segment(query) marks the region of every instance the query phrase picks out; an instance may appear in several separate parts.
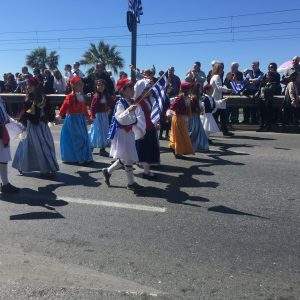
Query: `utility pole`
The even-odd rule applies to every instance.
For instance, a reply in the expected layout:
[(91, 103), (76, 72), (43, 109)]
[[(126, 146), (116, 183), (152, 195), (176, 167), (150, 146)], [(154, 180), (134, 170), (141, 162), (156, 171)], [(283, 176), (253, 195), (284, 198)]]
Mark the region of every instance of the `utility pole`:
[(134, 70), (136, 69), (136, 65), (137, 49), (137, 22), (135, 16), (133, 19), (132, 30), (131, 51), (131, 64), (133, 67), (133, 69), (131, 71), (131, 79), (134, 83), (136, 80), (136, 74)]

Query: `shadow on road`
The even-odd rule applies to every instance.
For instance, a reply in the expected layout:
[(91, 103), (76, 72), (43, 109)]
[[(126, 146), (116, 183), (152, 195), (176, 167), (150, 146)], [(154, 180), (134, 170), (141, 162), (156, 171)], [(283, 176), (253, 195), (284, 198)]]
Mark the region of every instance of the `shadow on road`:
[(231, 214), (235, 215), (248, 216), (260, 218), (265, 219), (270, 219), (262, 216), (247, 213), (233, 209), (229, 207), (220, 205), (221, 206), (215, 206), (208, 208), (208, 211), (210, 211), (225, 214)]
[(273, 138), (258, 137), (256, 136), (250, 136), (238, 135), (234, 135), (232, 136), (231, 136), (227, 139), (240, 139), (253, 140), (257, 141), (266, 140), (266, 141), (268, 140), (272, 141), (273, 140), (277, 140)]
[(10, 195), (1, 195), (0, 198), (1, 200), (9, 203), (20, 204), (25, 204), (31, 206), (36, 206), (45, 208), (49, 210), (55, 210), (55, 207), (59, 207), (68, 205), (68, 202), (61, 200), (57, 200), (57, 196), (53, 192), (56, 188), (57, 185), (48, 185), (47, 187), (39, 188), (37, 191), (27, 188), (22, 189), (18, 194)]
[[(79, 176), (80, 177), (69, 174), (60, 172), (57, 172), (55, 177), (51, 178), (46, 178), (45, 180), (54, 182), (58, 182), (57, 187), (68, 186), (82, 186), (93, 187), (97, 187), (101, 185), (101, 183), (97, 182), (97, 179), (90, 176), (89, 174), (94, 173), (101, 172), (99, 171), (78, 171), (76, 172)], [(40, 178), (40, 174), (36, 172), (32, 172), (27, 174), (27, 173), (22, 176), (24, 176), (32, 178)], [(53, 185), (48, 185), (51, 186)]]
[(64, 219), (64, 216), (57, 212), (30, 212), (32, 213), (27, 213), (23, 214), (15, 215), (10, 216), (10, 220), (35, 220), (54, 219)]
[(209, 202), (210, 200), (206, 198), (198, 196), (192, 196), (185, 192), (180, 189), (186, 187), (197, 187), (195, 188), (203, 187), (216, 188), (219, 184), (213, 181), (202, 182), (193, 178), (194, 175), (202, 175), (204, 174), (210, 176), (215, 174), (208, 172), (203, 171), (197, 166), (192, 166), (189, 168), (185, 168), (168, 166), (164, 165), (163, 169), (166, 173), (166, 169), (172, 169), (179, 172), (179, 170), (183, 173), (177, 176), (172, 176), (167, 174), (161, 173), (157, 173), (157, 178), (153, 179), (153, 181), (167, 183), (166, 189), (162, 189), (157, 187), (144, 187), (140, 190), (136, 190), (135, 193), (137, 197), (144, 197), (161, 198), (165, 200), (170, 203), (180, 204), (189, 206), (202, 207), (196, 204), (186, 203), (186, 201), (199, 202)]

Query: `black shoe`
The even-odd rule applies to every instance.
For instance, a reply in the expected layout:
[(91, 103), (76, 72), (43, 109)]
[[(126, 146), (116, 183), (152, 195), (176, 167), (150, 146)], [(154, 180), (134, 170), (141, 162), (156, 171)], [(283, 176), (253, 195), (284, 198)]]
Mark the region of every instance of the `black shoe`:
[(105, 184), (106, 182), (107, 186), (110, 186), (110, 181), (111, 173), (110, 175), (107, 168), (105, 168), (101, 170), (103, 171), (102, 172), (105, 179)]
[(109, 157), (109, 153), (104, 149), (100, 149), (99, 155), (105, 157)]
[(185, 157), (183, 155), (175, 154), (175, 158), (178, 159), (183, 159)]
[(225, 131), (227, 132), (223, 132), (223, 136), (233, 136), (234, 134), (233, 133), (228, 131), (229, 132)]
[(137, 190), (142, 188), (142, 186), (135, 182), (134, 183), (129, 185), (128, 183), (127, 188), (129, 190), (134, 190), (132, 191)]
[(8, 194), (17, 193), (21, 190), (20, 189), (14, 186), (9, 183), (5, 185), (2, 185), (1, 183), (1, 193), (4, 194)]

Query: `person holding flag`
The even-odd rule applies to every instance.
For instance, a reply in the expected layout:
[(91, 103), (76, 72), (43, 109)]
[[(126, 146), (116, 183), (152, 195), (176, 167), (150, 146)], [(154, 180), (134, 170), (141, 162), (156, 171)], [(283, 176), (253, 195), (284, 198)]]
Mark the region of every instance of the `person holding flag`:
[[(156, 165), (160, 163), (160, 154), (159, 143), (157, 134), (156, 127), (151, 118), (152, 103), (151, 98), (151, 85), (148, 79), (143, 79), (138, 81), (135, 85), (134, 90), (135, 91), (134, 96), (136, 105), (138, 105), (138, 109), (136, 111), (137, 120), (137, 124), (132, 128), (135, 134), (136, 142), (136, 147), (139, 159), (139, 163), (142, 165), (144, 170), (143, 174), (143, 178), (150, 179), (156, 176), (150, 170), (151, 165)], [(140, 132), (144, 129), (146, 134), (142, 135), (141, 136)]]

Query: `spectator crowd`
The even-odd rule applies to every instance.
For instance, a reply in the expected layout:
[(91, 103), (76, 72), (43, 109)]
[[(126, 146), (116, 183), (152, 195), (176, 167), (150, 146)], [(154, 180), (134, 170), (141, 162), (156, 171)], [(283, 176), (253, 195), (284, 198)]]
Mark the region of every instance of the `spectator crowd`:
[[(266, 73), (261, 72), (259, 61), (253, 62), (250, 68), (243, 71), (240, 70), (239, 63), (233, 62), (230, 67), (230, 71), (226, 73), (224, 64), (219, 61), (212, 61), (210, 70), (207, 75), (201, 68), (201, 62), (195, 62), (182, 80), (193, 84), (193, 92), (201, 99), (205, 84), (210, 84), (213, 88), (213, 96), (216, 101), (221, 100), (226, 95), (243, 95), (248, 97), (254, 102), (252, 106), (243, 108), (243, 118), (242, 123), (249, 124), (260, 124), (260, 130), (271, 130), (273, 125), (278, 123), (287, 124), (299, 124), (300, 116), (300, 57), (296, 56), (292, 60), (292, 65), (281, 77), (277, 70), (277, 64), (273, 62), (269, 64)], [(72, 65), (65, 65), (63, 75), (59, 70), (39, 69), (33, 69), (32, 75), (26, 66), (22, 68), (21, 73), (7, 73), (3, 75), (3, 81), (0, 81), (0, 93), (26, 93), (27, 83), (29, 79), (33, 77), (39, 81), (44, 94), (68, 94), (71, 90), (70, 81), (74, 76), (78, 76), (84, 81), (84, 94), (92, 94), (95, 90), (95, 81), (100, 80), (106, 81), (107, 95), (113, 104), (120, 87), (120, 83), (129, 76), (124, 71), (120, 71), (118, 80), (113, 77), (112, 72), (106, 69), (106, 65), (98, 62), (92, 72), (85, 76), (80, 67), (80, 63), (76, 62)], [(221, 129), (224, 135), (231, 135), (229, 129), (232, 124), (237, 124), (241, 121), (239, 108), (229, 107), (216, 110), (214, 114), (215, 119), (221, 125)], [(169, 98), (176, 97), (180, 91), (181, 80), (175, 73), (175, 67), (170, 67), (167, 72), (168, 78), (167, 94)], [(164, 72), (160, 71), (157, 76), (154, 65), (152, 68), (143, 70), (131, 67), (132, 71), (135, 75), (136, 80), (147, 78), (154, 84)], [(274, 105), (274, 99), (275, 95), (285, 95), (281, 106)], [(168, 131), (168, 125), (161, 117), (161, 138), (164, 129)], [(18, 113), (18, 107), (14, 105), (11, 113), (15, 115)]]

